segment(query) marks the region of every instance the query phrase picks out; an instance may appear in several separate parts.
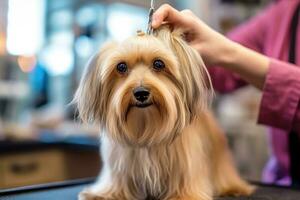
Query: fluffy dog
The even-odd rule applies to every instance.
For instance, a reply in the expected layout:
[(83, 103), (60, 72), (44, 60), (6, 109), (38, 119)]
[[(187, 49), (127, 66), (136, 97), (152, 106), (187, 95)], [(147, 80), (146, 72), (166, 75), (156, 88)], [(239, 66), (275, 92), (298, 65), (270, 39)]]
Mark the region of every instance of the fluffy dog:
[(249, 195), (254, 189), (241, 179), (233, 165), (224, 135), (218, 127), (208, 109), (212, 91), (209, 75), (199, 54), (184, 41), (181, 30), (172, 30), (164, 26), (151, 35), (139, 34), (120, 43), (109, 42), (90, 61), (73, 100), (77, 103), (80, 118), (85, 122), (99, 123), (101, 127), (101, 154), (104, 166), (96, 183), (80, 193), (79, 199), (84, 200), (96, 199), (101, 200), (143, 200), (148, 199), (171, 200), (210, 200), (217, 195)]

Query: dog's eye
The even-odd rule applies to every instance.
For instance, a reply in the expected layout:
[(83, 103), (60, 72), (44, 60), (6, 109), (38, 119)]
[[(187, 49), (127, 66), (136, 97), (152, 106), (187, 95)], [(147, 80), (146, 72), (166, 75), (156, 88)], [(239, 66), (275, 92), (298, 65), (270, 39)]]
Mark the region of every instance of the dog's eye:
[(162, 60), (158, 59), (156, 60), (154, 60), (153, 64), (153, 68), (158, 71), (162, 70), (165, 66), (164, 62)]
[(124, 62), (122, 62), (118, 64), (117, 67), (117, 71), (122, 74), (126, 73), (128, 69), (127, 66), (128, 65)]

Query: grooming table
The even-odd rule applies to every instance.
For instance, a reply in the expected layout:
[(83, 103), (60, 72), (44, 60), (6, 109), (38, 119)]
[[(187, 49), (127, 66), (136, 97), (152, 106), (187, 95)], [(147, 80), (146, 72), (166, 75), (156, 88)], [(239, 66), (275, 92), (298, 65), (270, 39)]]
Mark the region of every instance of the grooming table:
[[(0, 200), (76, 200), (78, 194), (82, 189), (90, 184), (95, 180), (91, 179), (83, 179), (79, 180), (57, 183), (34, 186), (6, 190), (0, 191)], [(300, 191), (292, 188), (282, 187), (267, 185), (257, 184), (258, 190), (250, 197), (229, 197), (217, 198), (214, 200), (300, 200)]]

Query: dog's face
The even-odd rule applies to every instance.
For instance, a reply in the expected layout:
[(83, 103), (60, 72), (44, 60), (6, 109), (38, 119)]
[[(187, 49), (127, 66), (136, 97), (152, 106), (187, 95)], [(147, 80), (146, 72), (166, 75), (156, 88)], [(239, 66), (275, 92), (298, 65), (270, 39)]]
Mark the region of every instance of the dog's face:
[(85, 72), (75, 96), (75, 102), (77, 102), (80, 117), (87, 122), (99, 122), (104, 129), (108, 136), (118, 143), (141, 146), (149, 146), (164, 143), (170, 143), (190, 122), (195, 117), (206, 107), (209, 95), (208, 92), (207, 82), (210, 82), (206, 72), (205, 67), (199, 55), (182, 40), (179, 30), (171, 32), (167, 27), (163, 27), (152, 35), (138, 35), (128, 39), (121, 43), (107, 43), (91, 60)]

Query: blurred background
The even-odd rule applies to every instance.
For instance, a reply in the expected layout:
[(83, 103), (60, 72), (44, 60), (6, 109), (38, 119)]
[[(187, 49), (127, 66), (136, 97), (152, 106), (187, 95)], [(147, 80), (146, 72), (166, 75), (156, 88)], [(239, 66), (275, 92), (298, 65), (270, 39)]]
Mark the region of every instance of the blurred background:
[[(76, 115), (73, 107), (69, 105), (79, 81), (85, 64), (91, 55), (97, 51), (105, 41), (110, 39), (121, 40), (134, 34), (139, 29), (146, 30), (148, 13), (150, 1), (146, 0), (28, 0), (0, 0), (0, 189), (19, 186), (95, 176), (101, 165), (97, 152), (98, 138), (97, 140), (98, 128), (81, 124), (76, 119)], [(264, 127), (256, 125), (259, 104), (261, 93), (251, 87), (247, 87), (227, 95), (216, 95), (214, 106), (214, 111), (228, 138), (237, 165), (243, 176), (251, 180), (260, 180), (262, 169), (268, 157), (268, 143)], [(190, 9), (203, 20), (218, 31), (225, 34), (240, 23), (248, 19), (268, 4), (271, 0), (187, 0), (183, 1), (175, 0), (164, 1), (156, 0), (156, 7), (166, 2), (179, 9)], [(49, 165), (53, 171), (49, 174)], [(73, 169), (75, 164), (77, 169)]]

